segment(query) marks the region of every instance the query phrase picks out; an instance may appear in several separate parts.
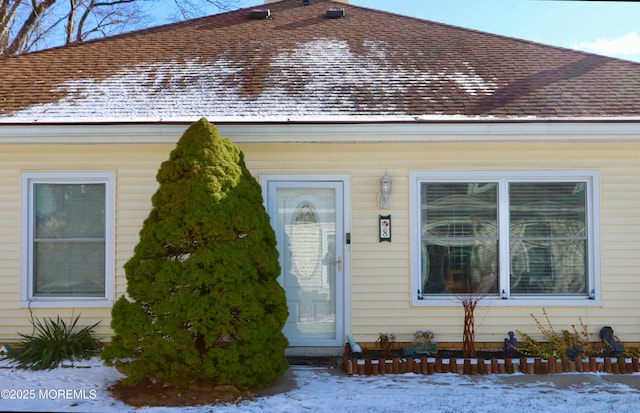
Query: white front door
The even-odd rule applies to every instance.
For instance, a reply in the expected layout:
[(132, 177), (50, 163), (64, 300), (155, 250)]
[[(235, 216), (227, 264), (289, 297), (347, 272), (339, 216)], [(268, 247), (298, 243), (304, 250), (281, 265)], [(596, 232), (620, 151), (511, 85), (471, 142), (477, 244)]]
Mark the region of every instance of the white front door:
[(267, 206), (277, 238), (281, 270), (280, 282), (286, 293), (289, 312), (289, 317), (283, 331), (292, 346), (339, 346), (344, 344), (344, 269), (345, 265), (344, 200), (344, 183), (340, 181), (298, 181), (267, 179)]

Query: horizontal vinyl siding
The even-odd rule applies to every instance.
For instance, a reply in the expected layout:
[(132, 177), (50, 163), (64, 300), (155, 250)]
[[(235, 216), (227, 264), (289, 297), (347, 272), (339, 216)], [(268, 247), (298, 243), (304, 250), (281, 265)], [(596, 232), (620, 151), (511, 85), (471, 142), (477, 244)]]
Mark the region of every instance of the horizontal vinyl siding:
[(18, 341), (18, 333), (32, 333), (31, 316), (41, 318), (61, 316), (66, 322), (76, 315), (81, 314), (81, 327), (100, 321), (95, 333), (103, 339), (108, 340), (112, 333), (110, 326), (110, 308), (74, 308), (36, 309), (20, 308), (20, 245), (21, 241), (20, 226), (20, 178), (22, 172), (45, 171), (116, 171), (116, 194), (115, 299), (126, 293), (126, 282), (123, 265), (131, 257), (134, 246), (138, 243), (140, 229), (151, 208), (151, 196), (157, 188), (155, 175), (162, 161), (166, 160), (173, 145), (1, 145), (0, 149), (0, 257), (0, 341)]
[(20, 201), (19, 176), (14, 167), (16, 158), (2, 149), (0, 151), (0, 291), (0, 340), (15, 336), (17, 331), (24, 331), (25, 324), (22, 316), (23, 312), (17, 309), (20, 297), (20, 239), (18, 235), (20, 228)]
[[(242, 144), (249, 167), (255, 175), (309, 171), (317, 173), (345, 173), (351, 176), (351, 309), (350, 331), (356, 339), (363, 342), (374, 342), (380, 332), (395, 333), (399, 341), (411, 341), (413, 332), (419, 329), (432, 329), (440, 342), (462, 342), (463, 307), (452, 297), (453, 306), (433, 307), (413, 307), (410, 268), (409, 174), (415, 170), (568, 170), (575, 169), (598, 170), (601, 174), (601, 254), (603, 307), (545, 307), (552, 325), (558, 332), (563, 329), (572, 330), (572, 325), (581, 330), (581, 321), (587, 326), (593, 340), (599, 341), (598, 332), (603, 325), (612, 325), (617, 336), (627, 342), (640, 342), (640, 246), (640, 165), (637, 143), (546, 143), (517, 143), (349, 144), (309, 144), (306, 151), (301, 144)], [(546, 326), (542, 307), (492, 307), (480, 301), (475, 313), (476, 338), (478, 342), (501, 342), (509, 330), (517, 330), (542, 338), (532, 314)], [(378, 181), (386, 170), (393, 180), (392, 207), (386, 211), (377, 208)], [(378, 215), (392, 215), (392, 243), (378, 242)]]
[[(121, 296), (126, 294), (126, 277), (123, 267), (133, 254), (133, 251), (139, 240), (139, 232), (152, 207), (151, 198), (158, 186), (155, 176), (161, 163), (168, 158), (173, 146), (164, 146), (154, 147), (155, 151), (151, 152), (145, 152), (146, 156), (132, 157), (126, 161), (118, 172), (117, 183), (117, 200), (116, 204), (117, 214), (116, 273), (116, 300)], [(144, 152), (146, 147), (140, 146), (139, 152)]]
[(595, 326), (612, 325), (616, 335), (624, 341), (640, 341), (640, 263), (640, 162), (638, 158), (638, 148), (630, 145), (625, 152), (624, 145), (620, 145), (622, 151), (613, 151), (612, 148), (603, 149), (601, 155), (606, 156), (607, 162), (602, 171), (601, 182), (601, 237), (603, 280), (603, 295), (604, 305), (602, 309), (592, 312), (592, 317), (600, 323), (590, 323)]
[[(600, 171), (602, 307), (545, 307), (553, 326), (558, 330), (580, 325), (580, 318), (588, 327), (594, 341), (601, 326), (610, 325), (623, 342), (640, 342), (640, 189), (639, 145), (630, 143), (472, 143), (326, 144), (308, 143), (241, 144), (249, 170), (258, 178), (263, 174), (346, 174), (351, 178), (350, 208), (351, 218), (350, 309), (348, 328), (357, 341), (374, 342), (380, 332), (396, 333), (399, 341), (410, 341), (415, 329), (432, 329), (438, 342), (461, 342), (463, 311), (461, 305), (434, 307), (412, 307), (410, 260), (409, 175), (414, 170), (500, 170), (591, 169)], [(157, 188), (155, 174), (174, 146), (168, 144), (139, 145), (2, 145), (0, 153), (0, 340), (17, 339), (17, 332), (31, 333), (29, 309), (19, 308), (20, 280), (20, 172), (57, 170), (64, 171), (105, 170), (116, 172), (116, 299), (127, 291), (123, 266), (133, 253), (143, 221), (151, 209), (151, 196)], [(546, 326), (541, 307), (492, 307), (483, 305), (481, 301), (476, 311), (476, 337), (478, 342), (501, 342), (508, 330), (518, 330), (540, 337), (532, 313)], [(33, 311), (34, 316), (70, 317), (72, 313), (83, 315), (83, 325), (102, 320), (98, 332), (105, 337), (109, 336), (110, 309), (38, 309)], [(393, 178), (392, 207), (386, 211), (378, 209), (379, 178), (386, 172)], [(392, 215), (392, 243), (378, 241), (378, 215)]]

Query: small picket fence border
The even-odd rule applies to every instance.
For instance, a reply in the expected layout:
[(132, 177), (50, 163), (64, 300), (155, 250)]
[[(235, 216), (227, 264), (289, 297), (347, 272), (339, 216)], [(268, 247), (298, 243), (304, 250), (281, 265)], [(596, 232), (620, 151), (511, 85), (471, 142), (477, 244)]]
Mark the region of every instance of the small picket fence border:
[(636, 357), (629, 358), (623, 357), (592, 357), (576, 360), (570, 360), (566, 358), (558, 358), (546, 359), (534, 357), (478, 359), (469, 358), (405, 357), (382, 358), (378, 359), (352, 357), (345, 354), (343, 358), (343, 367), (347, 375), (369, 375), (402, 374), (410, 373), (427, 375), (439, 373), (474, 374), (486, 375), (491, 374), (512, 374), (516, 373), (531, 374), (546, 374), (587, 372), (596, 373), (629, 374), (640, 372), (640, 360)]

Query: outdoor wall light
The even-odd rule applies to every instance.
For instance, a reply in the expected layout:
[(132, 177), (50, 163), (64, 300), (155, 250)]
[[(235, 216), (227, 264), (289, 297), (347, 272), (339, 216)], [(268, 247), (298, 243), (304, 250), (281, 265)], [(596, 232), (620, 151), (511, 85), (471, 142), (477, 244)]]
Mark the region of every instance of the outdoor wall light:
[(391, 200), (390, 196), (392, 188), (392, 180), (390, 176), (386, 173), (381, 177), (380, 182), (380, 192), (379, 207), (382, 209), (387, 209), (391, 207)]

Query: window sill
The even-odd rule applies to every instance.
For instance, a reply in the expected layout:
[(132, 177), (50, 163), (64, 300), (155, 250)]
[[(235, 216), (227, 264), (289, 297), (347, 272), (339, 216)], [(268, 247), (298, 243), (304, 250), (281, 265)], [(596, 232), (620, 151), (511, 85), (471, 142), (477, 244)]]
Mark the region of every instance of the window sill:
[(33, 299), (30, 301), (21, 301), (20, 308), (109, 308), (113, 307), (114, 302), (110, 299), (100, 298), (90, 298), (82, 299), (75, 298), (71, 299)]
[[(488, 297), (480, 299), (477, 305), (479, 307), (600, 307), (604, 304), (601, 299), (591, 299), (584, 297), (575, 297), (566, 296), (562, 297), (523, 297), (503, 299), (499, 297)], [(442, 297), (426, 296), (421, 300), (414, 298), (412, 301), (412, 307), (446, 307), (461, 306), (462, 304), (459, 298), (452, 296)]]

